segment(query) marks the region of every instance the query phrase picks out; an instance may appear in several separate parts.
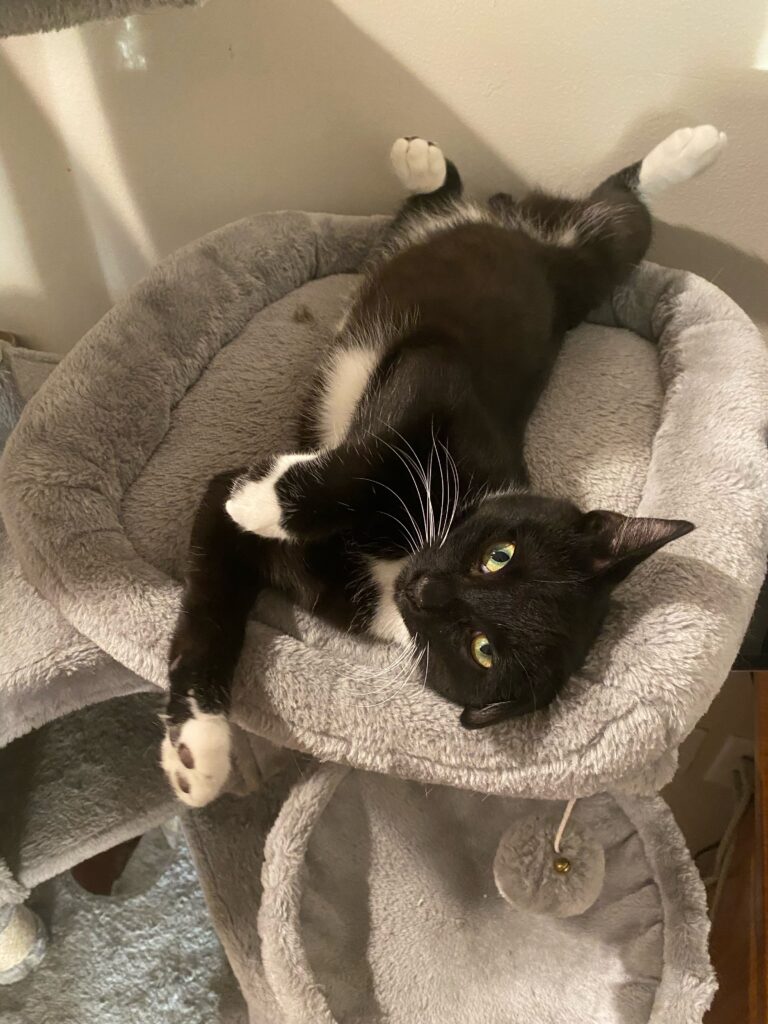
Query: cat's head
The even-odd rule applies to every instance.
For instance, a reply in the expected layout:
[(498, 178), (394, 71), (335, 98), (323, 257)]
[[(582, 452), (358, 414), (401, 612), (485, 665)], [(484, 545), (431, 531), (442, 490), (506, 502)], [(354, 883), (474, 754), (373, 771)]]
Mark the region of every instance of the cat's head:
[(395, 584), (395, 599), (406, 626), (421, 647), (429, 644), (427, 685), (465, 709), (460, 719), (467, 728), (477, 728), (539, 709), (550, 703), (564, 683), (582, 664), (606, 614), (611, 589), (652, 553), (695, 528), (687, 521), (628, 517), (609, 511), (581, 512), (573, 503), (519, 493), (487, 498), (463, 516), (442, 544), (424, 548), (410, 558)]

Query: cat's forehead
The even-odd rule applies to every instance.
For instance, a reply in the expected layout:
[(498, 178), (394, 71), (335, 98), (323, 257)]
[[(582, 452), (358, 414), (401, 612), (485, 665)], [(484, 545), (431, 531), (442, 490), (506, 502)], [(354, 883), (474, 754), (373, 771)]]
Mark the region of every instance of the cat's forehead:
[(520, 492), (502, 492), (485, 496), (468, 508), (456, 529), (456, 538), (470, 541), (483, 538), (502, 540), (506, 533), (515, 534), (528, 531), (533, 532), (570, 529), (577, 524), (581, 516), (579, 509), (567, 500), (543, 497)]
[(554, 522), (574, 523), (582, 514), (574, 503), (566, 499), (533, 494), (524, 491), (510, 490), (495, 492), (485, 496), (477, 503), (476, 513), (491, 517), (507, 518), (535, 522)]

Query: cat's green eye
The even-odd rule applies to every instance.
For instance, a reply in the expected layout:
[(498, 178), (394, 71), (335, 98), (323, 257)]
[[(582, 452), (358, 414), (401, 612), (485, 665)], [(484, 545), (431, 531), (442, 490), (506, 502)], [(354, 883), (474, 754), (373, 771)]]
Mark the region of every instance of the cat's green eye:
[(514, 555), (516, 548), (515, 543), (510, 541), (505, 543), (495, 544), (488, 549), (484, 555), (480, 567), (482, 572), (487, 573), (493, 573), (502, 569), (510, 562)]
[(494, 659), (493, 648), (488, 638), (485, 634), (477, 634), (472, 638), (471, 645), (471, 653), (473, 658), (477, 664), (486, 669), (491, 667)]

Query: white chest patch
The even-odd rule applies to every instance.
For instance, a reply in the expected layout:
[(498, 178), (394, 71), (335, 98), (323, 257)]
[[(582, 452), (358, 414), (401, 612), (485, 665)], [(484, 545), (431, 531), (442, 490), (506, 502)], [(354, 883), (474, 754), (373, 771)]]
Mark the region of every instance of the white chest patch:
[(401, 616), (394, 599), (394, 585), (407, 560), (404, 558), (395, 560), (371, 559), (370, 564), (371, 577), (377, 589), (378, 597), (375, 612), (369, 628), (371, 633), (383, 640), (405, 644), (412, 638)]
[(378, 363), (380, 353), (372, 348), (355, 345), (348, 348), (340, 348), (333, 353), (325, 378), (325, 385), (318, 416), (318, 425), (321, 439), (324, 445), (331, 447), (338, 445), (346, 435), (355, 410)]

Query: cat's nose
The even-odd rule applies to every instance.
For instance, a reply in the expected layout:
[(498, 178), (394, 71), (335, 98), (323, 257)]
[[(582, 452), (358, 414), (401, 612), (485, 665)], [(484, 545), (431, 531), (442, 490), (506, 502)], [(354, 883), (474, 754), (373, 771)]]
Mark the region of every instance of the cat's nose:
[(437, 610), (445, 607), (451, 599), (451, 591), (449, 582), (445, 577), (433, 576), (426, 574), (420, 574), (413, 577), (409, 582), (406, 588), (406, 594), (413, 605), (420, 610)]

